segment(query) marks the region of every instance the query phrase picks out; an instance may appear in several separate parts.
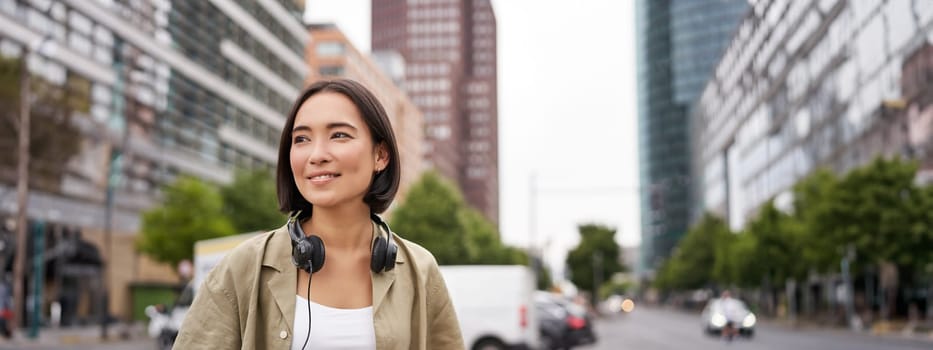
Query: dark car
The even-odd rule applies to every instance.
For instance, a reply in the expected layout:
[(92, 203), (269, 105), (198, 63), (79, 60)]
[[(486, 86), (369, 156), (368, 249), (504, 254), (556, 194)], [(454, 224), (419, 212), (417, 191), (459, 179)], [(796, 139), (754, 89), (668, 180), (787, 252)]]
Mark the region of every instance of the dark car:
[(546, 350), (559, 349), (570, 349), (575, 346), (595, 343), (597, 338), (593, 330), (592, 320), (584, 308), (568, 301), (558, 295), (545, 292), (540, 292), (535, 295), (534, 302), (539, 321), (541, 348)]

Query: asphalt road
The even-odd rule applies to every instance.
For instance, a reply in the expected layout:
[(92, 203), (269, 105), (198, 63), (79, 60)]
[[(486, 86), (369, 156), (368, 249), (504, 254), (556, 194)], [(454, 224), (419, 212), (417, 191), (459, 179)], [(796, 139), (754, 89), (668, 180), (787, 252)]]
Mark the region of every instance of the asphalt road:
[(853, 333), (845, 331), (799, 330), (765, 324), (759, 324), (753, 339), (738, 339), (731, 342), (727, 342), (717, 337), (707, 335), (702, 331), (698, 315), (689, 314), (662, 309), (637, 308), (632, 313), (598, 320), (596, 324), (597, 335), (600, 339), (596, 344), (578, 348), (587, 350), (632, 349), (690, 349), (795, 350), (817, 349), (824, 350), (882, 350), (933, 349), (933, 340), (898, 339)]
[[(698, 316), (664, 309), (656, 309), (640, 307), (630, 314), (596, 320), (596, 331), (599, 338), (597, 344), (576, 348), (582, 350), (655, 349), (671, 350), (676, 349), (780, 350), (805, 350), (809, 349), (830, 350), (884, 350), (933, 349), (933, 340), (898, 339), (853, 333), (845, 331), (799, 330), (766, 324), (759, 324), (754, 339), (739, 339), (732, 342), (726, 342), (716, 337), (707, 335), (702, 332)], [(130, 342), (109, 342), (93, 344), (81, 344), (59, 345), (27, 343), (14, 344), (0, 340), (0, 350), (13, 349), (32, 349), (125, 350), (155, 350), (154, 339), (138, 339)]]

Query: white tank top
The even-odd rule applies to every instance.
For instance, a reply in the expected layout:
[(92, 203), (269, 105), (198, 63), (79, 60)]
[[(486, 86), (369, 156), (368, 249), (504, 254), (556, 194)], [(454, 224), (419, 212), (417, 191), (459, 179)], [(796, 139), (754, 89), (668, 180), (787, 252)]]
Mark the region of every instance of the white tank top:
[[(296, 295), (294, 326), (291, 350), (367, 349), (375, 349), (375, 335), (373, 323), (372, 306), (358, 309), (338, 309), (310, 302), (311, 313), (309, 322), (308, 306), (310, 301)], [(306, 346), (302, 349), (307, 335), (310, 331), (310, 336)]]

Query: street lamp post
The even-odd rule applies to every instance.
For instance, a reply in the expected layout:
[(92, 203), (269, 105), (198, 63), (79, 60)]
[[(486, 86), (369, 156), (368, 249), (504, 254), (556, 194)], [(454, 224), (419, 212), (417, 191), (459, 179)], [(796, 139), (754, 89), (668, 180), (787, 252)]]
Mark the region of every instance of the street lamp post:
[(13, 291), (14, 296), (13, 307), (13, 316), (11, 322), (11, 330), (18, 330), (19, 324), (21, 307), (24, 303), (23, 283), (27, 234), (27, 209), (28, 203), (30, 128), (31, 114), (31, 80), (27, 62), (28, 57), (31, 52), (37, 52), (41, 54), (54, 50), (54, 46), (47, 46), (50, 42), (49, 37), (43, 37), (28, 45), (24, 45), (20, 61), (20, 120), (18, 124), (17, 183), (17, 217), (16, 230), (17, 244), (15, 253)]
[(11, 330), (15, 331), (19, 326), (19, 321), (21, 317), (21, 307), (24, 303), (24, 294), (22, 282), (24, 274), (26, 244), (28, 192), (28, 181), (29, 151), (31, 100), (30, 91), (31, 87), (27, 61), (29, 49), (25, 48), (20, 61), (20, 120), (18, 124), (17, 183), (17, 200), (16, 245), (14, 265), (13, 296), (13, 316), (11, 320)]

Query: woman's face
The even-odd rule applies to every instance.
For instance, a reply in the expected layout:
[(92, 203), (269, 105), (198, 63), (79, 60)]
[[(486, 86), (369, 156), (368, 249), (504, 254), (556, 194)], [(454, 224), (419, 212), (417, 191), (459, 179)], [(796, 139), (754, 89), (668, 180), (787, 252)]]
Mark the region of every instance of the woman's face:
[(348, 204), (363, 204), (362, 199), (368, 190), (375, 172), (385, 168), (388, 161), (387, 153), (383, 146), (375, 147), (369, 130), (358, 110), (351, 100), (342, 94), (330, 92), (321, 92), (312, 96), (303, 103), (297, 112), (291, 138), (290, 163), (297, 187), (302, 196), (316, 208), (331, 208)]

